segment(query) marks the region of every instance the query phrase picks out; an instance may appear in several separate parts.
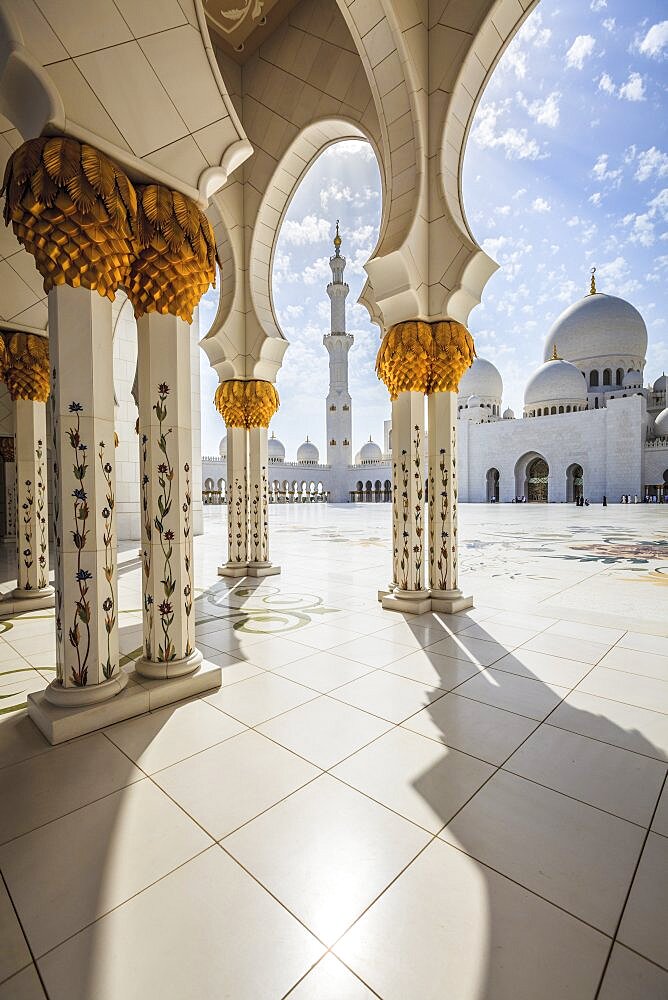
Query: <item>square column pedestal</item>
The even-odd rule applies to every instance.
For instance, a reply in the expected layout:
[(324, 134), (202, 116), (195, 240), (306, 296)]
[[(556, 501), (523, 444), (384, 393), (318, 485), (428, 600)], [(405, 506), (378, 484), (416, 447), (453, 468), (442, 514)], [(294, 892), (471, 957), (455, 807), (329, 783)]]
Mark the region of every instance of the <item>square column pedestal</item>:
[(417, 614), (429, 611), (431, 607), (429, 591), (424, 588), (424, 526), (425, 510), (424, 429), (424, 395), (420, 392), (403, 392), (392, 403), (393, 519), (392, 531), (393, 541), (393, 572), (394, 590), (381, 598), (382, 608)]
[(457, 486), (456, 451), (457, 395), (452, 392), (438, 392), (428, 396), (428, 479), (429, 519), (428, 543), (429, 561), (429, 578), (432, 610), (447, 613), (454, 613), (473, 607), (473, 598), (464, 595), (458, 587)]

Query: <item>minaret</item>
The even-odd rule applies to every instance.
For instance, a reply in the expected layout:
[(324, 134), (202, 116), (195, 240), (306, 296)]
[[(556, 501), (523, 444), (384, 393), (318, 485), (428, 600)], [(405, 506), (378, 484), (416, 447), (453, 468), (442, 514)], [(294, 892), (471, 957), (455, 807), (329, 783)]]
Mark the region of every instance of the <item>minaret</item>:
[(323, 337), (323, 343), (329, 352), (330, 382), (326, 405), (327, 449), (327, 463), (333, 466), (352, 464), (352, 406), (348, 386), (348, 354), (355, 338), (346, 332), (345, 321), (345, 303), (349, 290), (349, 285), (342, 280), (347, 260), (340, 253), (342, 240), (339, 231), (338, 219), (334, 241), (335, 253), (329, 260), (333, 278), (326, 288), (331, 301), (331, 332)]

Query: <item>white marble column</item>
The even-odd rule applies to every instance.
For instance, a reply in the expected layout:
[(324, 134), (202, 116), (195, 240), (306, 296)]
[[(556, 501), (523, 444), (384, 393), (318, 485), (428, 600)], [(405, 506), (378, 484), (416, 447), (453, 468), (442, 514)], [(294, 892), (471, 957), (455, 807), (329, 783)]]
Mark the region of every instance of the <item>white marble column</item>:
[(102, 701), (120, 692), (127, 682), (127, 675), (119, 669), (117, 593), (117, 544), (115, 518), (114, 395), (112, 373), (112, 347), (111, 302), (95, 292), (60, 284), (48, 294), (50, 355), (52, 373), (51, 394), (54, 476), (54, 514), (56, 599), (56, 679), (45, 692), (48, 702), (73, 707)]
[(268, 512), (268, 428), (260, 426), (250, 428), (248, 432), (248, 495), (249, 517), (249, 559), (247, 572), (249, 576), (266, 576), (280, 574), (280, 567), (272, 564), (269, 559)]
[(457, 393), (447, 392), (434, 392), (428, 398), (428, 474), (429, 496), (428, 534), (429, 576), (432, 610), (453, 613), (473, 606), (472, 598), (464, 596), (458, 586), (457, 487), (456, 437), (457, 429)]
[(422, 392), (402, 392), (392, 403), (393, 471), (393, 566), (394, 590), (382, 598), (382, 607), (389, 609), (419, 614), (430, 610), (429, 593), (424, 584), (425, 574), (425, 483), (426, 473), (424, 459), (424, 396)]
[(15, 403), (15, 452), (16, 474), (17, 531), (17, 586), (11, 597), (18, 603), (25, 602), (25, 608), (51, 607), (54, 603), (54, 589), (49, 583), (48, 518), (46, 448), (46, 406), (44, 402), (18, 399)]
[(250, 557), (249, 521), (250, 517), (249, 490), (249, 431), (244, 427), (227, 426), (227, 503), (228, 525), (228, 561), (218, 568), (218, 574), (222, 576), (239, 577), (247, 576)]
[(136, 663), (137, 673), (150, 678), (178, 677), (194, 672), (203, 660), (195, 645), (193, 562), (191, 380), (190, 333), (188, 323), (170, 314), (150, 313), (138, 318), (139, 428), (141, 455), (141, 482), (144, 654)]

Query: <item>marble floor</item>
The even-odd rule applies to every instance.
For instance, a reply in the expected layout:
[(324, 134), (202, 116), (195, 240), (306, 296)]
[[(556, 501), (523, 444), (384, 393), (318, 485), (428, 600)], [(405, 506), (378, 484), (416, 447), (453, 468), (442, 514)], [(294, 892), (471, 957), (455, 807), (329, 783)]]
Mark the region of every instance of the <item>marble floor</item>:
[[(667, 1000), (668, 983), (668, 507), (462, 506), (460, 520), (462, 582), (476, 606), (460, 615), (403, 616), (380, 610), (375, 594), (390, 576), (389, 506), (282, 506), (272, 508), (272, 556), (283, 574), (258, 582), (220, 580), (215, 570), (226, 554), (226, 508), (205, 509), (205, 536), (196, 540), (198, 647), (224, 670), (222, 689), (50, 749), (24, 713), (25, 695), (53, 677), (53, 614), (42, 612), (0, 622), (0, 1000), (363, 1000)], [(127, 669), (140, 645), (140, 567), (135, 543), (119, 557), (121, 644)], [(0, 549), (1, 590), (9, 590), (13, 552)]]

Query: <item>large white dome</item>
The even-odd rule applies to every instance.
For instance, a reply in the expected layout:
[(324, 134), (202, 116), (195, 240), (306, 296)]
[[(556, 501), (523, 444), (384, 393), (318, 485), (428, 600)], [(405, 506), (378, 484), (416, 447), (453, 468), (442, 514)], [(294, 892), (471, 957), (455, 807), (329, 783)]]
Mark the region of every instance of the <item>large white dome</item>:
[(219, 447), (219, 457), (222, 459), (226, 459), (227, 455), (227, 437), (225, 436), (220, 440)]
[(585, 405), (587, 400), (587, 387), (583, 375), (575, 365), (560, 359), (552, 359), (541, 365), (530, 378), (526, 385), (524, 398), (525, 409), (548, 404), (555, 404)]
[(307, 437), (305, 442), (300, 445), (297, 452), (297, 462), (301, 464), (318, 464), (319, 460), (319, 452), (317, 448)]
[(464, 374), (461, 380), (458, 392), (461, 402), (473, 395), (500, 401), (503, 391), (503, 384), (501, 375), (495, 365), (485, 359), (476, 357), (471, 366)]
[(272, 434), (268, 442), (268, 460), (274, 462), (283, 462), (285, 459), (285, 449), (281, 441)]
[(382, 460), (382, 452), (379, 446), (369, 438), (369, 441), (364, 444), (360, 450), (359, 455), (360, 462), (363, 464), (374, 463)]
[(664, 373), (660, 377), (656, 379), (653, 385), (653, 391), (658, 393), (659, 392), (664, 392), (668, 391), (668, 376)]
[(640, 363), (644, 363), (647, 347), (647, 331), (642, 316), (630, 303), (620, 298), (597, 292), (586, 296), (566, 309), (554, 323), (547, 335), (544, 347), (544, 360), (548, 361), (552, 356), (555, 346), (560, 356), (571, 362), (588, 366), (597, 360), (619, 357)]
[(660, 412), (655, 421), (655, 431), (658, 437), (668, 437), (668, 407)]

